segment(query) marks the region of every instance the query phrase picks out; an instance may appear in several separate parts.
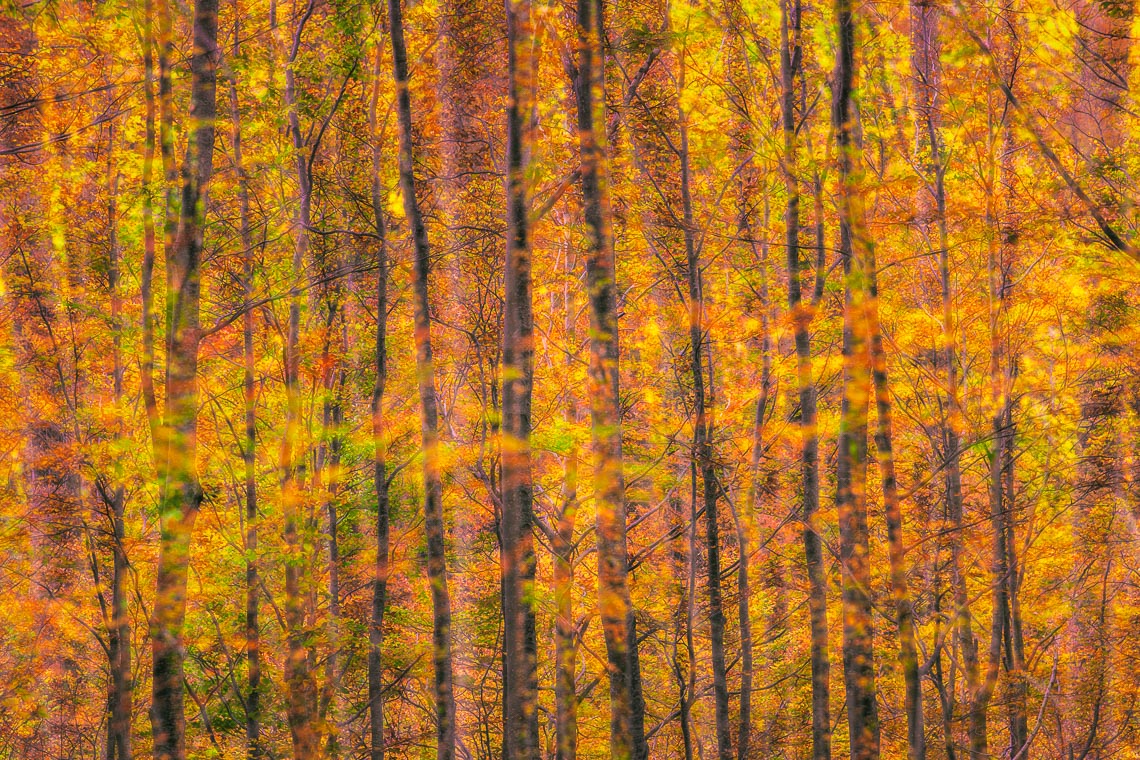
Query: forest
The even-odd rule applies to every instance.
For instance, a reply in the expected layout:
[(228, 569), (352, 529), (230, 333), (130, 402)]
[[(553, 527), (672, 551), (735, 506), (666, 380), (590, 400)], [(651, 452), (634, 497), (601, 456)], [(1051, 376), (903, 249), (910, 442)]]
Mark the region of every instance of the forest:
[(0, 760), (414, 760), (1137, 760), (1140, 756), (1140, 41), (1140, 16), (1124, 0), (0, 0)]

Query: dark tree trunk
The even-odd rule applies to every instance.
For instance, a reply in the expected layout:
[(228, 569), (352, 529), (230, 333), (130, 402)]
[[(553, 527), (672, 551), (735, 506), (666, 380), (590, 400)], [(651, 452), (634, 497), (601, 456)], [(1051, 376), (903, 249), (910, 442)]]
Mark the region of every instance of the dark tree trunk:
[[(247, 667), (247, 693), (245, 701), (247, 760), (260, 760), (262, 753), (260, 742), (261, 712), (261, 675), (259, 601), (259, 571), (256, 557), (258, 549), (258, 509), (256, 471), (256, 408), (253, 295), (255, 258), (250, 213), (249, 181), (243, 162), (241, 120), (236, 73), (230, 72), (229, 79), (229, 94), (232, 129), (233, 160), (238, 179), (238, 194), (240, 214), (240, 232), (243, 249), (243, 294), (245, 301), (242, 319), (243, 350), (244, 440), (243, 450), (245, 497), (246, 604), (245, 619), (245, 643)], [(240, 27), (235, 14), (234, 38), (231, 55), (235, 60), (240, 56)]]
[(921, 676), (919, 668), (913, 605), (908, 587), (901, 507), (895, 469), (891, 393), (886, 357), (878, 315), (878, 289), (873, 251), (870, 266), (870, 293), (872, 301), (872, 348), (873, 376), (877, 415), (875, 442), (882, 486), (884, 511), (888, 537), (888, 549), (892, 595), (894, 602), (900, 645), (899, 660), (904, 680), (904, 709), (907, 721), (908, 760), (924, 760), (926, 753)]
[(309, 3), (294, 28), (286, 62), (284, 99), (298, 182), (298, 202), (293, 233), (294, 241), (283, 364), (286, 401), (285, 421), (279, 466), (282, 482), (283, 532), (286, 552), (284, 613), (287, 643), (284, 671), (286, 690), (286, 710), (295, 760), (312, 760), (320, 753), (320, 738), (317, 723), (317, 688), (309, 657), (309, 632), (306, 625), (308, 574), (303, 535), (307, 522), (301, 512), (306, 484), (306, 455), (301, 433), (303, 410), (301, 382), (301, 319), (306, 259), (308, 255), (312, 196), (311, 152), (317, 148), (306, 144), (301, 128), (297, 97), (296, 62), (305, 26), (313, 11), (313, 4)]
[[(576, 760), (578, 735), (577, 716), (576, 664), (578, 629), (574, 616), (573, 594), (575, 549), (574, 533), (578, 507), (578, 471), (579, 449), (575, 443), (565, 457), (562, 502), (555, 531), (552, 538), (554, 595), (556, 614), (554, 626), (555, 664), (556, 760)], [(573, 302), (569, 287), (574, 267), (570, 246), (566, 244), (563, 295), (563, 329), (567, 345), (576, 345), (576, 338), (573, 323)], [(577, 403), (572, 390), (567, 388), (566, 422), (571, 425), (578, 422)], [(567, 369), (572, 370), (576, 357), (568, 351), (565, 360)]]
[(732, 760), (732, 749), (724, 639), (725, 625), (721, 579), (719, 524), (718, 514), (720, 493), (714, 458), (711, 390), (706, 395), (705, 380), (705, 330), (703, 324), (702, 270), (696, 235), (691, 192), (687, 116), (679, 109), (680, 143), (680, 179), (686, 256), (687, 300), (694, 410), (692, 456), (700, 475), (706, 528), (705, 541), (707, 568), (706, 586), (708, 598), (717, 752), (718, 760)]
[(610, 740), (614, 760), (646, 760), (648, 754), (644, 728), (644, 703), (642, 694), (635, 621), (628, 583), (628, 560), (619, 385), (618, 309), (611, 213), (606, 166), (603, 59), (604, 26), (601, 0), (577, 0), (577, 67), (575, 73), (575, 90), (580, 149), (580, 178), (588, 242), (586, 254), (586, 283), (590, 317), (590, 354), (588, 380), (594, 447), (599, 609), (605, 637), (609, 669), (611, 711)]
[(368, 686), (370, 760), (385, 760), (384, 720), (383, 655), (384, 619), (386, 611), (390, 540), (386, 426), (384, 402), (387, 380), (388, 255), (383, 200), (384, 196), (380, 178), (383, 151), (378, 132), (378, 108), (383, 41), (377, 36), (371, 95), (368, 113), (372, 152), (371, 201), (375, 233), (378, 239), (376, 309), (377, 319), (375, 349), (375, 379), (371, 404), (374, 453), (373, 474), (377, 508), (376, 523), (376, 553), (372, 586), (372, 599), (369, 629)]
[(129, 566), (124, 547), (125, 507), (126, 502), (124, 489), (119, 485), (112, 494), (111, 512), (113, 529), (113, 561), (111, 585), (111, 629), (109, 639), (109, 662), (111, 671), (110, 712), (108, 728), (108, 760), (131, 760), (132, 703), (133, 687), (131, 649), (131, 630), (127, 608), (125, 587)]
[(880, 736), (876, 698), (866, 498), (867, 419), (872, 386), (871, 330), (869, 280), (875, 262), (865, 227), (862, 198), (859, 146), (854, 134), (855, 48), (855, 21), (851, 0), (836, 0), (834, 7), (838, 42), (834, 74), (832, 120), (837, 149), (840, 216), (840, 251), (846, 276), (843, 339), (843, 396), (838, 443), (837, 474), (837, 500), (843, 585), (843, 665), (852, 760), (877, 760)]
[[(112, 532), (112, 554), (111, 603), (108, 625), (109, 709), (107, 744), (107, 760), (131, 760), (131, 719), (132, 705), (131, 630), (126, 597), (126, 584), (129, 565), (124, 544), (126, 493), (123, 485), (106, 483), (100, 489), (108, 509)], [(123, 331), (120, 256), (117, 235), (117, 200), (118, 178), (113, 165), (115, 131), (112, 127), (109, 132), (107, 189), (109, 194), (107, 217), (109, 243), (108, 278), (113, 336), (112, 378), (114, 408), (122, 410), (124, 369), (122, 353), (122, 335)], [(122, 423), (117, 421), (114, 432), (116, 442), (123, 441), (124, 431)]]
[(427, 536), (427, 561), (433, 608), (433, 638), (434, 688), (437, 728), (437, 760), (452, 760), (455, 754), (456, 734), (454, 684), (451, 645), (451, 606), (447, 580), (439, 451), (438, 412), (432, 351), (428, 285), (430, 250), (426, 229), (417, 196), (414, 172), (413, 133), (407, 57), (400, 0), (388, 0), (388, 8), (399, 125), (399, 168), (404, 207), (414, 252), (413, 301), (417, 373), (421, 411), (421, 428), (424, 458), (423, 472), (425, 529)]
[(342, 478), (341, 465), (343, 445), (343, 409), (341, 400), (344, 390), (345, 372), (333, 355), (334, 341), (340, 339), (342, 352), (346, 349), (347, 336), (339, 296), (334, 290), (326, 296), (327, 319), (320, 366), (327, 368), (323, 382), (322, 438), (327, 442), (321, 444), (316, 460), (315, 475), (318, 483), (323, 477), (327, 544), (328, 578), (328, 601), (326, 629), (328, 653), (325, 659), (325, 678), (319, 703), (319, 722), (326, 734), (325, 755), (333, 760), (341, 755), (341, 744), (338, 716), (340, 712), (342, 671), (340, 652), (342, 646), (341, 615), (341, 563), (339, 537), (339, 515), (338, 502)]
[(788, 272), (788, 303), (793, 325), (797, 359), (797, 376), (800, 413), (800, 453), (802, 480), (802, 525), (809, 584), (809, 608), (811, 635), (811, 652), (813, 760), (831, 760), (831, 724), (829, 700), (830, 661), (828, 647), (827, 592), (822, 545), (817, 523), (819, 503), (819, 458), (816, 425), (817, 391), (812, 373), (810, 334), (813, 306), (802, 298), (800, 235), (800, 179), (798, 175), (798, 128), (795, 82), (802, 63), (801, 32), (801, 10), (799, 0), (781, 0), (781, 110), (783, 137), (783, 171), (787, 202), (785, 213), (785, 241)]
[(574, 548), (573, 535), (578, 506), (577, 487), (577, 468), (578, 452), (576, 448), (568, 454), (564, 476), (563, 502), (555, 535), (554, 552), (554, 590), (556, 609), (555, 632), (555, 650), (556, 760), (577, 760), (577, 697), (575, 681), (576, 669), (577, 631), (573, 610), (573, 568)]
[(529, 207), (526, 171), (529, 165), (535, 66), (529, 0), (508, 0), (506, 7), (508, 70), (506, 209), (507, 225), (502, 344), (502, 421), (501, 476), (502, 511), (501, 536), (502, 607), (504, 620), (504, 757), (508, 760), (538, 760), (540, 751), (537, 714), (538, 703), (536, 626), (534, 604), (536, 561), (533, 534), (533, 487), (531, 471), (531, 401), (533, 385), (534, 327), (531, 278), (531, 245), (528, 220)]
[[(736, 760), (749, 760), (752, 724), (751, 703), (754, 672), (754, 651), (750, 603), (752, 598), (750, 573), (754, 519), (763, 492), (761, 467), (765, 443), (764, 430), (769, 407), (772, 379), (769, 286), (769, 244), (767, 240), (756, 241), (751, 219), (750, 196), (757, 190), (753, 166), (745, 171), (739, 187), (737, 234), (753, 252), (758, 251), (759, 303), (761, 338), (761, 362), (760, 391), (753, 420), (752, 443), (747, 499), (743, 512), (734, 510), (739, 556), (737, 574), (738, 616), (741, 656), (741, 679), (739, 703), (739, 729)], [(766, 231), (769, 220), (769, 206), (765, 192), (763, 224)], [(741, 146), (741, 155), (751, 155), (751, 139)]]
[[(1017, 148), (1012, 124), (1008, 117), (1001, 121), (1001, 156), (996, 158), (998, 182), (994, 189), (1001, 192), (1000, 213), (996, 203), (991, 214), (990, 234), (998, 236), (999, 245), (990, 247), (989, 273), (991, 313), (990, 318), (992, 400), (994, 405), (992, 428), (994, 439), (994, 456), (990, 476), (991, 510), (1002, 517), (1003, 535), (994, 539), (1004, 541), (1007, 571), (1004, 581), (1008, 612), (1003, 639), (1006, 647), (1005, 662), (1008, 686), (1009, 759), (1029, 760), (1028, 686), (1019, 592), (1021, 580), (1016, 538), (1017, 512), (1014, 471), (1016, 430), (1014, 415), (1013, 383), (1016, 372), (1017, 357), (1008, 334), (1008, 313), (1012, 303), (1013, 271), (1019, 256), (1020, 223), (1017, 211), (1015, 154)], [(1004, 77), (1010, 89), (1015, 85), (1016, 63), (1021, 53), (1016, 18), (1010, 0), (1001, 3), (995, 43), (1004, 61), (1010, 62)]]
[(183, 631), (191, 534), (202, 497), (197, 471), (197, 364), (201, 331), (199, 314), (202, 248), (206, 190), (212, 173), (216, 107), (217, 31), (218, 0), (195, 0), (191, 67), (190, 135), (182, 171), (182, 196), (177, 233), (165, 256), (170, 284), (165, 413), (155, 447), (158, 481), (163, 484), (160, 499), (161, 534), (154, 606), (151, 622), (153, 666), (151, 719), (154, 739), (154, 760), (182, 760), (185, 756), (185, 717), (183, 707)]

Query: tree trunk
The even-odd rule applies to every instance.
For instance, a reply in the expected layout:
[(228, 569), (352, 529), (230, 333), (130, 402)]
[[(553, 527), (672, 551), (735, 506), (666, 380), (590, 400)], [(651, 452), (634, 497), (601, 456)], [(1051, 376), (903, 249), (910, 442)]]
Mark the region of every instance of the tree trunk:
[[(555, 659), (556, 760), (576, 760), (578, 735), (577, 720), (576, 661), (578, 630), (574, 616), (573, 593), (575, 545), (574, 532), (579, 504), (577, 491), (579, 450), (575, 442), (567, 455), (564, 466), (562, 504), (556, 529), (552, 540), (554, 593), (556, 612), (554, 629)], [(573, 265), (570, 247), (568, 243), (565, 248), (566, 263), (564, 272), (563, 297), (564, 314), (563, 318), (564, 336), (567, 345), (576, 345), (573, 323), (573, 305), (568, 283), (571, 279)], [(566, 421), (570, 425), (578, 423), (576, 402), (571, 389), (567, 389)], [(575, 355), (567, 351), (566, 360), (567, 371), (572, 370), (575, 359)]]
[(399, 125), (399, 168), (404, 207), (414, 253), (413, 298), (416, 370), (421, 408), (421, 429), (424, 459), (423, 469), (425, 530), (427, 535), (427, 561), (433, 608), (433, 638), (434, 688), (437, 728), (437, 760), (453, 760), (455, 754), (456, 730), (451, 643), (451, 606), (447, 580), (439, 453), (438, 412), (432, 352), (428, 286), (430, 251), (427, 233), (417, 197), (414, 170), (412, 122), (407, 57), (400, 0), (388, 0), (388, 8)]
[(907, 720), (907, 734), (908, 760), (924, 760), (926, 753), (921, 676), (919, 668), (913, 605), (908, 587), (901, 507), (895, 470), (891, 392), (885, 352), (878, 314), (878, 290), (875, 259), (872, 252), (870, 263), (870, 285), (873, 376), (877, 415), (875, 442), (882, 484), (884, 513), (888, 536), (888, 550), (892, 596), (894, 601), (900, 646), (899, 659), (904, 679), (904, 709)]
[[(249, 182), (243, 161), (241, 123), (236, 73), (229, 73), (229, 92), (232, 138), (233, 160), (238, 179), (238, 194), (240, 214), (240, 233), (243, 250), (243, 295), (245, 300), (242, 318), (243, 351), (244, 443), (242, 455), (244, 465), (246, 582), (245, 639), (248, 690), (245, 701), (247, 760), (260, 760), (262, 753), (260, 742), (261, 659), (260, 652), (258, 541), (258, 509), (256, 471), (257, 454), (256, 409), (253, 297), (255, 260), (250, 213)], [(235, 15), (232, 56), (236, 60), (240, 54), (240, 15)]]
[[(1005, 589), (1008, 611), (1005, 636), (1009, 727), (1009, 758), (1029, 760), (1028, 686), (1019, 592), (1021, 579), (1016, 540), (1017, 506), (1015, 498), (1014, 448), (1016, 439), (1016, 423), (1014, 417), (1013, 384), (1018, 359), (1004, 331), (1008, 329), (1008, 314), (1012, 300), (1012, 273), (1019, 256), (1020, 223), (1016, 209), (1017, 175), (1013, 161), (1017, 149), (1012, 123), (1006, 118), (1001, 120), (1001, 155), (997, 160), (1002, 209), (992, 221), (990, 234), (999, 236), (999, 246), (990, 248), (990, 305), (991, 375), (993, 410), (992, 426), (995, 452), (990, 475), (991, 510), (1003, 516), (1003, 536), (1007, 566)], [(1002, 60), (1011, 62), (1019, 59), (1021, 52), (1014, 11), (1009, 0), (1001, 3), (996, 45), (1001, 49)], [(1005, 79), (1011, 89), (1014, 85), (1016, 66), (1010, 62)]]
[[(122, 483), (108, 484), (101, 490), (108, 508), (112, 532), (112, 550), (111, 605), (108, 635), (108, 656), (110, 676), (107, 760), (131, 760), (131, 722), (132, 702), (131, 631), (125, 588), (129, 566), (124, 544), (126, 493)], [(113, 404), (117, 414), (123, 414), (123, 392), (124, 366), (122, 355), (122, 295), (120, 289), (120, 254), (117, 236), (117, 202), (118, 178), (113, 165), (115, 131), (112, 127), (109, 131), (108, 160), (108, 192), (107, 225), (109, 241), (108, 286), (111, 304), (111, 325), (113, 332)], [(124, 437), (123, 420), (115, 420), (114, 438), (118, 444)]]
[(867, 418), (872, 385), (871, 314), (874, 307), (868, 287), (874, 264), (871, 246), (864, 224), (859, 146), (854, 134), (855, 48), (855, 21), (851, 0), (836, 0), (835, 7), (838, 44), (833, 81), (832, 119), (837, 151), (840, 217), (840, 251), (846, 276), (843, 339), (843, 397), (838, 441), (837, 492), (843, 584), (844, 638), (843, 658), (851, 754), (852, 760), (878, 760), (880, 734), (876, 701), (866, 497)]
[(302, 437), (301, 354), (300, 335), (305, 263), (308, 254), (312, 195), (311, 152), (316, 148), (306, 144), (301, 129), (297, 100), (296, 63), (304, 28), (314, 9), (311, 2), (298, 20), (293, 31), (290, 50), (286, 61), (284, 97), (298, 183), (298, 203), (294, 226), (294, 244), (283, 363), (286, 401), (286, 412), (279, 466), (282, 479), (281, 495), (285, 546), (285, 616), (287, 644), (284, 672), (287, 702), (286, 709), (295, 760), (313, 760), (320, 752), (320, 739), (317, 723), (317, 689), (309, 658), (309, 633), (306, 622), (308, 571), (302, 534), (307, 522), (301, 512), (306, 484), (306, 444)]
[[(680, 179), (686, 258), (688, 322), (689, 330), (691, 366), (695, 412), (692, 456), (700, 475), (706, 528), (705, 541), (707, 568), (706, 586), (708, 597), (717, 751), (718, 760), (732, 760), (732, 748), (724, 641), (725, 621), (721, 582), (719, 522), (719, 483), (715, 468), (713, 445), (712, 397), (706, 398), (705, 379), (702, 272), (697, 244), (691, 192), (687, 116), (679, 106), (680, 156)], [(684, 87), (684, 71), (683, 67), (679, 87)]]
[[(757, 244), (752, 226), (749, 195), (755, 189), (750, 168), (740, 186), (737, 235), (753, 250), (759, 248), (759, 294), (761, 341), (761, 364), (760, 391), (753, 420), (752, 443), (747, 500), (742, 514), (734, 510), (739, 556), (737, 573), (738, 619), (741, 654), (741, 679), (739, 703), (739, 728), (736, 760), (748, 760), (752, 725), (751, 704), (754, 670), (754, 653), (750, 604), (752, 595), (750, 572), (754, 519), (762, 496), (761, 467), (765, 443), (764, 430), (769, 407), (772, 381), (768, 275), (769, 244), (766, 238)], [(769, 210), (766, 187), (761, 192), (764, 196), (764, 229), (767, 229)], [(750, 155), (750, 140), (740, 152)]]
[(829, 701), (830, 662), (828, 649), (827, 592), (822, 546), (817, 524), (819, 501), (819, 460), (816, 424), (817, 391), (812, 374), (810, 327), (813, 315), (812, 304), (803, 302), (800, 269), (800, 203), (795, 78), (802, 64), (802, 50), (800, 41), (801, 11), (799, 0), (781, 0), (781, 115), (783, 134), (783, 171), (787, 202), (785, 213), (785, 240), (788, 274), (788, 303), (793, 325), (797, 359), (797, 377), (800, 412), (799, 417), (803, 536), (809, 583), (809, 608), (811, 635), (811, 652), (813, 760), (831, 760), (831, 723)]
[(183, 630), (191, 534), (202, 496), (197, 470), (197, 370), (200, 333), (199, 311), (205, 198), (213, 166), (214, 121), (216, 112), (217, 0), (196, 0), (193, 27), (193, 52), (190, 62), (191, 74), (190, 135), (182, 171), (183, 179), (180, 216), (173, 246), (166, 250), (166, 263), (170, 285), (165, 412), (159, 439), (155, 440), (157, 475), (162, 487), (160, 498), (161, 535), (152, 621), (153, 699), (151, 712), (154, 760), (182, 760), (185, 756), (185, 717), (183, 707)]
[(324, 492), (327, 545), (328, 577), (328, 600), (326, 631), (328, 651), (325, 661), (325, 679), (319, 703), (319, 721), (326, 734), (325, 753), (328, 758), (339, 758), (341, 750), (338, 717), (340, 710), (342, 669), (340, 663), (341, 635), (341, 600), (339, 526), (338, 501), (342, 476), (341, 465), (343, 442), (343, 409), (341, 400), (344, 391), (345, 373), (332, 354), (337, 331), (344, 352), (347, 339), (342, 307), (335, 289), (330, 289), (325, 307), (328, 313), (320, 365), (325, 368), (323, 381), (322, 440), (316, 459), (315, 480), (324, 480)]
[(604, 31), (601, 0), (577, 0), (578, 55), (575, 88), (580, 155), (580, 178), (587, 231), (586, 284), (590, 315), (590, 355), (588, 377), (594, 450), (599, 609), (607, 648), (611, 710), (610, 733), (611, 756), (616, 760), (646, 760), (648, 755), (644, 729), (644, 712), (635, 622), (628, 584), (628, 560), (619, 385), (618, 309), (611, 211), (606, 167), (603, 59)]
[(501, 474), (502, 514), (501, 537), (502, 606), (504, 622), (504, 757), (508, 760), (538, 760), (540, 751), (537, 714), (538, 703), (536, 626), (534, 604), (536, 561), (533, 534), (533, 487), (531, 471), (531, 402), (534, 373), (534, 325), (531, 278), (531, 249), (527, 179), (532, 130), (536, 63), (529, 0), (507, 0), (506, 23), (508, 54), (507, 154), (506, 202), (507, 224), (502, 346), (502, 419)]
[(376, 527), (376, 555), (373, 572), (368, 661), (368, 687), (370, 760), (385, 760), (384, 719), (383, 656), (384, 618), (386, 613), (390, 537), (389, 514), (389, 487), (387, 469), (386, 413), (384, 403), (387, 380), (388, 257), (382, 187), (380, 179), (382, 148), (378, 133), (378, 108), (383, 41), (378, 34), (372, 77), (372, 89), (368, 112), (370, 136), (372, 140), (371, 202), (375, 234), (378, 238), (376, 310), (377, 318), (375, 349), (375, 379), (371, 403), (373, 443), (374, 447), (373, 476), (377, 504)]

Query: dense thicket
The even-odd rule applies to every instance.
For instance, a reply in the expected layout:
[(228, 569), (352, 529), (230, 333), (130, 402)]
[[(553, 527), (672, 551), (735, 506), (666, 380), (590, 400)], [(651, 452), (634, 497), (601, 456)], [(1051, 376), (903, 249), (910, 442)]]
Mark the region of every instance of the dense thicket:
[(365, 0), (7, 0), (0, 20), (0, 758), (507, 758), (1097, 759), (1140, 757), (1140, 353), (1140, 250), (1134, 7), (1126, 0), (881, 0), (383, 1)]

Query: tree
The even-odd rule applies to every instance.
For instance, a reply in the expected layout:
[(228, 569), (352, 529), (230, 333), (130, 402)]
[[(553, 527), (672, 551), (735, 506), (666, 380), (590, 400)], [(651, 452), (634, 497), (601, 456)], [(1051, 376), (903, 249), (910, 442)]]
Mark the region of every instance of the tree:
[(428, 548), (427, 566), (433, 607), (433, 637), (434, 691), (437, 731), (437, 760), (450, 760), (454, 757), (456, 737), (454, 684), (451, 645), (451, 606), (446, 567), (439, 447), (438, 407), (432, 358), (431, 323), (429, 299), (430, 251), (427, 233), (419, 203), (414, 169), (413, 130), (407, 57), (400, 0), (389, 0), (388, 9), (399, 124), (399, 151), (400, 185), (414, 259), (413, 272), (414, 330), (416, 357), (416, 372), (420, 402), (424, 489), (424, 514)]
[(843, 658), (851, 755), (859, 760), (876, 760), (879, 756), (880, 732), (875, 683), (866, 495), (867, 424), (869, 400), (872, 392), (873, 295), (869, 288), (874, 269), (872, 244), (866, 231), (861, 187), (860, 148), (854, 130), (853, 98), (856, 86), (856, 18), (849, 0), (835, 1), (836, 30), (838, 43), (833, 81), (832, 125), (835, 133), (838, 168), (840, 220), (840, 251), (845, 273), (843, 345), (843, 395), (837, 458), (837, 500), (840, 536), (840, 560), (843, 567)]
[(819, 508), (819, 455), (816, 425), (817, 391), (813, 378), (810, 328), (814, 303), (805, 303), (802, 295), (800, 227), (800, 211), (798, 125), (796, 102), (796, 77), (802, 64), (801, 31), (801, 8), (798, 0), (781, 0), (780, 99), (783, 139), (782, 166), (787, 203), (784, 216), (786, 257), (788, 274), (788, 308), (793, 324), (797, 361), (803, 537), (809, 582), (809, 603), (811, 636), (812, 734), (814, 760), (828, 760), (831, 756), (831, 734), (827, 603), (822, 544), (816, 516)]
[(501, 548), (504, 630), (504, 757), (510, 760), (536, 760), (539, 756), (536, 620), (534, 608), (536, 563), (533, 534), (534, 515), (530, 444), (534, 340), (527, 172), (531, 143), (534, 77), (535, 73), (530, 0), (507, 4), (506, 13), (508, 55), (507, 154), (507, 246), (504, 281), (503, 361), (501, 475), (502, 503)]
[(577, 55), (574, 82), (581, 165), (578, 169), (587, 234), (586, 285), (590, 317), (590, 355), (588, 385), (591, 406), (597, 534), (599, 610), (605, 635), (609, 671), (611, 711), (610, 732), (611, 754), (620, 760), (644, 760), (647, 756), (644, 729), (644, 712), (635, 620), (628, 587), (628, 562), (619, 387), (619, 353), (614, 255), (605, 156), (604, 64), (602, 43), (604, 32), (601, 3), (596, 0), (577, 0)]
[(198, 354), (201, 329), (199, 316), (205, 198), (213, 169), (218, 53), (216, 0), (196, 0), (192, 31), (190, 135), (182, 168), (181, 202), (176, 235), (165, 254), (169, 285), (165, 408), (154, 443), (157, 476), (161, 484), (160, 508), (162, 536), (152, 617), (153, 693), (151, 716), (156, 760), (180, 760), (186, 755), (183, 704), (183, 633), (191, 539), (195, 520), (203, 497), (197, 471)]

